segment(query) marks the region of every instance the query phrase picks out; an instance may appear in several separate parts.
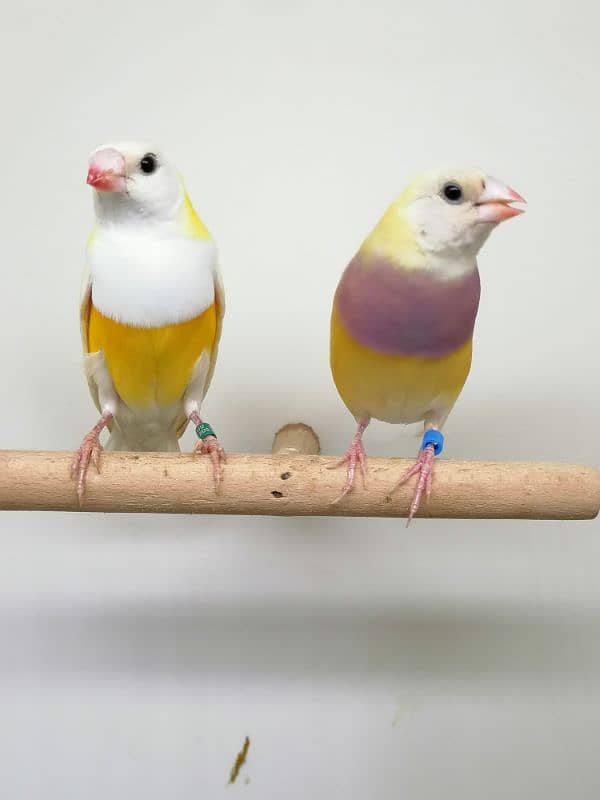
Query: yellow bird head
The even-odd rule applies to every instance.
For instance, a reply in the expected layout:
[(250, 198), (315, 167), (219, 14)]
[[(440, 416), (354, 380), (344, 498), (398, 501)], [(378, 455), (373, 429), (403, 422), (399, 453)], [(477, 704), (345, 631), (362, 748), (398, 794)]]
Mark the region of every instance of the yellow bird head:
[(387, 257), (407, 268), (438, 268), (442, 271), (451, 273), (454, 264), (472, 262), (494, 227), (502, 221), (522, 213), (522, 209), (513, 207), (512, 202), (526, 202), (519, 194), (505, 184), (479, 170), (454, 168), (426, 171), (417, 177), (392, 204), (365, 243), (370, 251), (384, 251)]

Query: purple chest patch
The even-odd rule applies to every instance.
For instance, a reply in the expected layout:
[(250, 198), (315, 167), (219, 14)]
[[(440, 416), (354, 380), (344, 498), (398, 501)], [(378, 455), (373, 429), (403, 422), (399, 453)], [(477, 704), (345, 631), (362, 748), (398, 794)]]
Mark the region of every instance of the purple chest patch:
[(350, 263), (342, 276), (334, 301), (341, 320), (350, 335), (361, 344), (377, 351), (395, 355), (401, 354), (434, 357), (440, 357), (458, 348), (472, 337), (480, 297), (480, 281), (477, 269), (465, 276), (450, 280), (442, 280), (423, 271), (411, 271), (394, 268), (383, 257), (366, 265), (362, 257), (358, 254)]

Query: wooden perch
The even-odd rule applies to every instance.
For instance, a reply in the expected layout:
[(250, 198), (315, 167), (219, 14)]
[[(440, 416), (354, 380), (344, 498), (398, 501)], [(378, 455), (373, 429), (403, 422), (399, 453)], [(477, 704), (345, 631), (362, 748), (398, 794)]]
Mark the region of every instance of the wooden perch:
[[(276, 434), (271, 455), (229, 454), (221, 494), (215, 494), (209, 458), (182, 453), (102, 453), (100, 476), (91, 467), (82, 511), (323, 516), (406, 517), (413, 489), (413, 482), (390, 495), (389, 490), (409, 463), (406, 459), (370, 458), (368, 488), (364, 490), (359, 479), (356, 489), (337, 505), (330, 505), (341, 489), (346, 471), (327, 469), (336, 459), (319, 456), (319, 439), (307, 425), (287, 425)], [(433, 496), (423, 507), (419, 516), (455, 518), (592, 519), (600, 510), (600, 473), (592, 467), (570, 464), (454, 461), (442, 459), (436, 461)], [(69, 472), (72, 453), (52, 452), (0, 451), (0, 510), (79, 510), (75, 488)]]

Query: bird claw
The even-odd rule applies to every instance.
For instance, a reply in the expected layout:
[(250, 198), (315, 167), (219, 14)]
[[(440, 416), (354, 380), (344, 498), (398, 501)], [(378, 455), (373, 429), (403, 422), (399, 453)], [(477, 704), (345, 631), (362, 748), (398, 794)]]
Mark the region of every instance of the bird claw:
[(354, 439), (348, 450), (343, 457), (333, 464), (328, 466), (327, 469), (336, 469), (345, 464), (348, 463), (346, 480), (339, 496), (332, 501), (332, 505), (337, 504), (347, 495), (351, 492), (354, 487), (355, 482), (356, 466), (358, 465), (361, 474), (363, 486), (366, 488), (368, 471), (368, 465), (366, 453), (363, 445), (361, 439)]
[(408, 527), (419, 508), (423, 493), (424, 491), (427, 500), (431, 495), (432, 491), (433, 471), (435, 455), (433, 444), (429, 444), (423, 449), (421, 449), (414, 464), (405, 472), (391, 490), (392, 493), (400, 486), (407, 482), (413, 475), (419, 475), (410, 507), (406, 525)]
[(212, 436), (208, 436), (198, 441), (194, 449), (194, 454), (208, 454), (211, 459), (213, 471), (213, 476), (215, 487), (215, 491), (219, 494), (223, 478), (223, 465), (227, 463), (227, 457), (224, 449), (216, 437)]
[(76, 489), (78, 498), (79, 506), (83, 504), (89, 467), (91, 462), (99, 475), (100, 471), (100, 457), (102, 449), (99, 440), (99, 432), (94, 429), (84, 437), (81, 445), (75, 453), (71, 463), (71, 478), (77, 481)]

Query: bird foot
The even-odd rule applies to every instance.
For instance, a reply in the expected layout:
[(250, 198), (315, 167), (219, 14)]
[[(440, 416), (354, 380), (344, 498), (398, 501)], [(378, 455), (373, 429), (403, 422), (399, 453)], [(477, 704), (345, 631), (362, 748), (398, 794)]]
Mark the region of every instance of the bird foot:
[(215, 484), (215, 491), (219, 493), (223, 479), (224, 465), (227, 462), (226, 453), (216, 436), (210, 435), (198, 441), (194, 449), (194, 454), (209, 454), (212, 463), (214, 484)]
[(71, 464), (70, 470), (72, 479), (77, 481), (76, 487), (79, 504), (81, 508), (85, 493), (87, 474), (91, 463), (95, 466), (97, 473), (100, 473), (100, 456), (102, 449), (99, 441), (99, 437), (102, 431), (113, 420), (113, 415), (111, 411), (106, 410), (95, 425), (84, 438), (80, 447), (74, 454)]
[(71, 463), (71, 475), (72, 479), (76, 480), (76, 488), (79, 505), (82, 505), (86, 487), (87, 475), (90, 463), (96, 468), (97, 473), (100, 473), (100, 457), (102, 449), (99, 439), (100, 432), (95, 426), (84, 438), (81, 445), (75, 453)]
[(347, 473), (345, 482), (342, 491), (338, 497), (332, 501), (332, 504), (337, 504), (354, 489), (356, 470), (358, 464), (362, 477), (363, 487), (366, 487), (368, 468), (367, 456), (364, 447), (360, 438), (355, 437), (352, 442), (348, 450), (342, 458), (334, 464), (329, 466), (328, 469), (334, 469), (338, 468), (344, 464), (347, 464)]
[(407, 482), (413, 475), (418, 475), (417, 483), (415, 488), (406, 523), (408, 527), (419, 508), (424, 490), (427, 500), (430, 496), (432, 491), (432, 487), (435, 453), (433, 444), (429, 444), (421, 449), (414, 464), (405, 472), (391, 490), (392, 493), (400, 486)]

